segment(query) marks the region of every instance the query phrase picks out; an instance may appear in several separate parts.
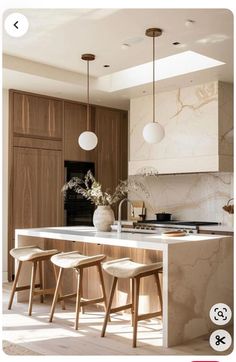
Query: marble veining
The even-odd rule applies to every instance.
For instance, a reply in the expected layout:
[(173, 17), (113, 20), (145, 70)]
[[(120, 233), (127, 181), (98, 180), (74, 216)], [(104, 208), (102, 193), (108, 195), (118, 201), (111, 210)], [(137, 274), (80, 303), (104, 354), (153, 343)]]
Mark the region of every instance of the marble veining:
[(159, 144), (149, 144), (144, 141), (142, 133), (144, 126), (152, 120), (152, 95), (131, 99), (130, 104), (130, 147), (129, 174), (140, 174), (144, 168), (153, 168), (161, 174), (191, 172), (201, 172), (232, 171), (233, 141), (233, 91), (232, 84), (214, 81), (208, 83), (156, 94), (156, 119), (163, 127), (165, 131), (165, 136)]
[(214, 240), (214, 244), (207, 241), (201, 249), (197, 243), (192, 243), (191, 248), (187, 245), (184, 247), (180, 245), (177, 252), (175, 246), (169, 248), (169, 274), (168, 307), (172, 312), (169, 316), (168, 323), (169, 327), (175, 325), (179, 332), (178, 335), (170, 336), (169, 343), (172, 345), (179, 344), (189, 340), (189, 336), (196, 337), (201, 334), (206, 334), (217, 328), (211, 321), (209, 317), (209, 310), (216, 300), (226, 303), (232, 308), (233, 306), (233, 257), (232, 242), (222, 239)]
[(142, 199), (145, 203), (146, 211), (146, 218), (151, 219), (155, 218), (155, 213), (164, 211), (172, 213), (172, 218), (182, 220), (209, 221), (219, 222), (226, 225), (231, 225), (232, 221), (232, 216), (225, 212), (222, 208), (233, 195), (233, 173), (200, 173), (198, 174), (164, 175), (154, 176), (136, 176), (135, 178), (141, 182), (148, 192), (144, 193), (131, 192), (128, 197), (132, 200)]
[(147, 96), (131, 100), (130, 115), (130, 160), (143, 160), (167, 158), (185, 157), (216, 154), (218, 150), (218, 82), (212, 82), (203, 85), (179, 89), (167, 92), (158, 93), (156, 97), (156, 112), (158, 121), (165, 129), (165, 138), (158, 144), (150, 145), (145, 142), (142, 135), (142, 131), (145, 124), (152, 119), (152, 96)]

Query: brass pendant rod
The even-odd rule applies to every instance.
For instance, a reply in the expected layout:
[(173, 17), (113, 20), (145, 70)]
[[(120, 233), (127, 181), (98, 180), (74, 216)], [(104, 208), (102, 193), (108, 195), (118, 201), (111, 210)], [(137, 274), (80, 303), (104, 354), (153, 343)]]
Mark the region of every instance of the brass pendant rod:
[(155, 124), (155, 38), (153, 35), (153, 121)]
[(89, 60), (87, 60), (87, 131), (89, 131), (90, 112), (89, 101)]

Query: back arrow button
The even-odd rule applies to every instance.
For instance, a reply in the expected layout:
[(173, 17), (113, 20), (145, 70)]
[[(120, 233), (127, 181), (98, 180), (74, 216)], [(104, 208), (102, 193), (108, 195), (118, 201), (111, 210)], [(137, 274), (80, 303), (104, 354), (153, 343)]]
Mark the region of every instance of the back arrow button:
[(27, 33), (29, 26), (29, 22), (25, 15), (24, 15), (20, 13), (12, 13), (8, 15), (4, 21), (4, 26), (6, 33), (10, 36), (15, 38), (19, 38), (23, 36), (23, 35)]

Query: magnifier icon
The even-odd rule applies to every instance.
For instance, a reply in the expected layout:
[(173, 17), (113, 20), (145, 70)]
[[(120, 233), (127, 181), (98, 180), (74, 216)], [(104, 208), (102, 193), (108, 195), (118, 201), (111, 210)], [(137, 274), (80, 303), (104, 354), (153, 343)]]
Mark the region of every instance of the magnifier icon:
[(219, 317), (222, 317), (223, 319), (224, 316), (222, 311), (218, 311), (218, 313), (217, 313)]

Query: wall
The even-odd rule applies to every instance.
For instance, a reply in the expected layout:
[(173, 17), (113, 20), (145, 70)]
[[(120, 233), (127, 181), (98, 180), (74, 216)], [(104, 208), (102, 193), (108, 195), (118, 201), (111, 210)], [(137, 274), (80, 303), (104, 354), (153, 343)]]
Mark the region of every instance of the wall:
[(3, 154), (2, 163), (2, 181), (3, 179), (2, 186), (2, 277), (3, 281), (7, 281), (7, 261), (8, 257), (7, 253), (8, 227), (7, 220), (8, 222), (8, 127), (9, 123), (8, 118), (8, 90), (3, 89), (2, 110), (3, 108), (2, 127), (2, 156)]
[(160, 175), (161, 176), (134, 176), (136, 180), (142, 183), (145, 188), (145, 192), (131, 192), (128, 197), (132, 200), (144, 200), (147, 211), (147, 219), (154, 219), (156, 212), (169, 212), (173, 214), (172, 219), (194, 221), (211, 221), (220, 222), (224, 224), (231, 225), (232, 221), (232, 216), (225, 212), (222, 208), (233, 195), (233, 173), (200, 173), (198, 174)]
[(214, 172), (221, 171), (228, 172), (232, 171), (232, 157), (233, 151), (232, 138), (233, 106), (233, 84), (214, 81), (204, 84), (182, 88), (171, 91), (158, 93), (156, 96), (156, 120), (165, 128), (165, 136), (161, 142), (156, 144), (149, 144), (144, 141), (142, 133), (144, 127), (147, 123), (152, 122), (152, 95), (131, 99), (130, 106), (130, 151), (129, 174), (136, 174), (143, 173), (142, 169), (149, 169), (162, 174), (193, 172)]
[[(218, 162), (227, 164), (233, 153), (233, 132), (232, 127), (233, 113), (233, 85), (228, 83), (214, 81), (204, 84), (156, 94), (156, 112), (157, 120), (165, 127), (165, 137), (159, 144), (151, 145), (145, 142), (142, 135), (143, 126), (152, 120), (152, 95), (131, 99), (130, 112), (130, 159), (134, 164), (140, 160), (140, 165), (147, 169), (152, 160), (161, 160), (165, 163), (169, 162), (172, 170), (165, 175), (151, 176), (133, 176), (137, 181), (141, 182), (149, 195), (149, 197), (143, 192), (133, 192), (128, 195), (131, 200), (144, 200), (147, 210), (147, 218), (151, 219), (155, 218), (155, 213), (164, 211), (172, 213), (174, 219), (204, 221), (215, 221), (230, 225), (233, 217), (221, 209), (233, 195), (233, 173), (219, 172), (195, 173), (200, 171), (196, 156), (203, 164), (211, 160), (205, 155), (220, 155)], [(177, 174), (174, 170), (176, 163), (188, 160), (195, 166), (194, 173), (187, 173)], [(220, 168), (225, 172), (225, 167)]]

